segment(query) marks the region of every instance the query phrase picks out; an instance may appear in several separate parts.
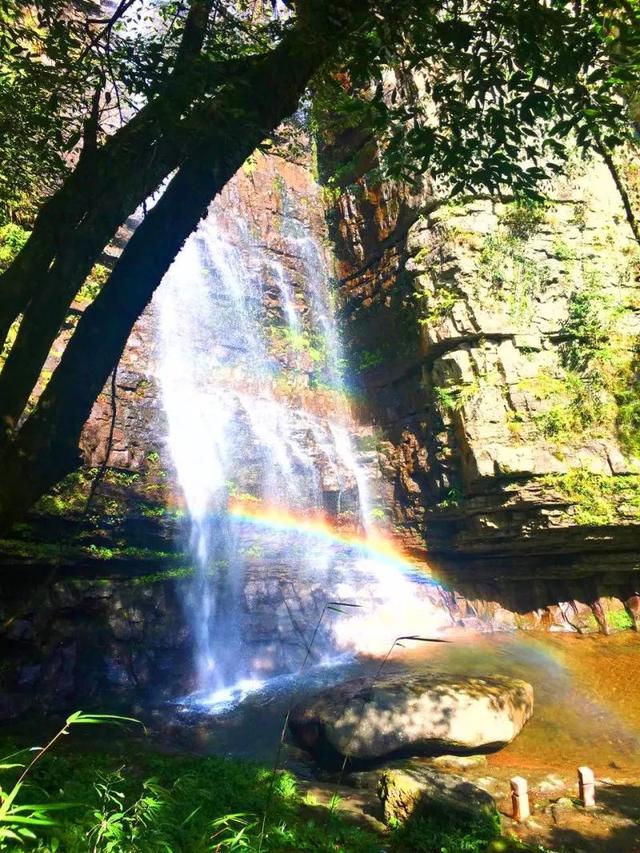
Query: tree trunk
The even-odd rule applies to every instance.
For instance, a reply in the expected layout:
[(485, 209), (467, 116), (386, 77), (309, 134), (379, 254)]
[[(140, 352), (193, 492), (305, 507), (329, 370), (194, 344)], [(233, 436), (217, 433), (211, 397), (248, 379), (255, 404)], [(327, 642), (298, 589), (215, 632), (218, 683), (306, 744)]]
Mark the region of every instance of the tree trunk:
[(184, 243), (206, 211), (210, 202), (258, 145), (295, 108), (311, 76), (365, 18), (371, 6), (370, 0), (354, 0), (348, 12), (335, 12), (330, 3), (321, 4), (311, 32), (304, 26), (293, 30), (274, 51), (257, 62), (251, 72), (230, 83), (214, 101), (216, 121), (210, 123), (194, 152), (187, 158), (161, 198), (134, 233), (102, 291), (84, 313), (64, 353), (60, 363), (33, 412), (0, 457), (0, 467), (4, 475), (0, 484), (0, 531), (5, 530), (57, 481), (78, 465), (78, 439), (94, 401), (120, 357), (132, 327)]
[[(147, 198), (179, 163), (189, 134), (188, 124), (182, 118), (196, 99), (216, 85), (216, 81), (237, 67), (237, 63), (209, 63), (199, 66), (195, 64), (203, 44), (208, 16), (213, 0), (195, 0), (191, 4), (173, 73), (163, 90), (100, 148), (80, 160), (57, 193), (43, 205), (28, 241), (10, 267), (0, 277), (0, 347), (4, 344), (11, 323), (26, 310), (31, 299), (42, 291), (59, 286), (58, 269), (73, 266), (68, 260), (88, 239), (87, 217), (91, 215), (95, 224), (104, 210), (104, 227), (98, 231), (93, 227), (94, 242), (101, 244), (95, 252), (95, 258), (112, 236), (113, 232), (142, 201)], [(84, 280), (77, 280), (83, 267), (78, 267), (79, 272), (65, 284), (67, 291), (76, 293)], [(52, 265), (61, 252), (63, 257), (55, 271)], [(120, 205), (113, 205), (116, 195)]]

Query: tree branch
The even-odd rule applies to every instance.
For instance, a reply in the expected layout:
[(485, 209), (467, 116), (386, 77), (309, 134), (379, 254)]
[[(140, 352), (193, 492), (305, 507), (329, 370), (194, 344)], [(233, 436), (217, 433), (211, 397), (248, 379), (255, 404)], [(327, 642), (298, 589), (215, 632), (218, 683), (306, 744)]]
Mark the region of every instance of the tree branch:
[(38, 403), (14, 439), (1, 454), (0, 465), (4, 475), (0, 482), (0, 529), (6, 528), (27, 508), (78, 463), (78, 439), (94, 401), (121, 354), (132, 327), (190, 233), (194, 230), (212, 200), (262, 140), (288, 115), (294, 111), (311, 77), (370, 11), (370, 0), (353, 0), (348, 27), (322, 8), (311, 32), (305, 27), (294, 27), (276, 48), (247, 66), (244, 74), (229, 80), (209, 107), (210, 122), (204, 126), (196, 148), (188, 156), (156, 205), (134, 233), (100, 293), (84, 313)]

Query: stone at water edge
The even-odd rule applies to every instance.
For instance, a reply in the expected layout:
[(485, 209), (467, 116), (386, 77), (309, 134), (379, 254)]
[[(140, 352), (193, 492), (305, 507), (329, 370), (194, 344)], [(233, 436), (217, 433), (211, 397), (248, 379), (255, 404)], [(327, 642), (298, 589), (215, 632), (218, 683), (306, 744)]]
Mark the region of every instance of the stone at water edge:
[(524, 681), (503, 676), (473, 677), (431, 674), (414, 676), (399, 675), (380, 679), (372, 686), (369, 679), (358, 678), (325, 690), (294, 707), (289, 720), (289, 727), (296, 743), (311, 753), (322, 763), (334, 763), (346, 754), (356, 762), (377, 760), (393, 754), (418, 755), (459, 754), (496, 750), (508, 744), (520, 731), (533, 712), (533, 687)]
[(453, 812), (462, 816), (482, 816), (493, 817), (497, 815), (497, 808), (493, 797), (487, 792), (458, 776), (445, 773), (441, 773), (417, 764), (410, 764), (401, 769), (389, 769), (382, 772), (379, 779), (377, 792), (383, 806), (385, 822), (389, 824), (393, 821), (404, 822), (416, 813), (426, 814), (433, 809), (447, 813)]

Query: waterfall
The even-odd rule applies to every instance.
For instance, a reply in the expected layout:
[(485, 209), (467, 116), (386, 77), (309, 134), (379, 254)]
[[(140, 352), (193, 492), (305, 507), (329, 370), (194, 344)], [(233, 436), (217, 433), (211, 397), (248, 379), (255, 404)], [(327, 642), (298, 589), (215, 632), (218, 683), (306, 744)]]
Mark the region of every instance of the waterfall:
[(414, 632), (443, 624), (443, 613), (434, 604), (416, 606), (416, 587), (401, 559), (379, 545), (372, 524), (373, 495), (352, 439), (354, 430), (341, 373), (342, 357), (324, 253), (282, 186), (282, 220), (277, 226), (277, 247), (262, 245), (251, 225), (251, 209), (233, 184), (215, 204), (175, 261), (157, 293), (159, 376), (168, 429), (167, 441), (190, 520), (190, 546), (195, 572), (185, 604), (193, 630), (197, 697), (214, 703), (220, 696), (239, 696), (271, 676), (296, 671), (325, 602), (338, 599), (362, 606), (325, 619), (314, 644), (313, 664), (329, 663), (347, 651), (380, 651), (401, 622), (401, 632)]

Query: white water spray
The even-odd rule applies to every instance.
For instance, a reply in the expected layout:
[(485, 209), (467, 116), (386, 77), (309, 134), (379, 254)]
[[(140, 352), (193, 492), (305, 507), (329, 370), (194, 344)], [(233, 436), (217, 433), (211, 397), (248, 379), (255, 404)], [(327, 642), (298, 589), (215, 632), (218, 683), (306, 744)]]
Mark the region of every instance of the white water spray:
[[(283, 256), (293, 258), (298, 274), (296, 281), (274, 251), (252, 244), (247, 224), (251, 213), (233, 189), (217, 204), (174, 262), (155, 298), (159, 311), (159, 375), (168, 425), (167, 439), (190, 518), (190, 546), (196, 574), (186, 604), (193, 628), (197, 693), (201, 698), (240, 695), (270, 676), (296, 671), (318, 615), (329, 598), (357, 602), (362, 609), (329, 620), (317, 636), (314, 661), (325, 662), (348, 649), (380, 653), (395, 631), (418, 633), (443, 624), (443, 612), (416, 597), (416, 586), (398, 567), (362, 554), (355, 545), (290, 526), (255, 526), (229, 512), (234, 499), (279, 508), (301, 515), (328, 509), (371, 533), (372, 501), (367, 477), (354, 448), (342, 392), (340, 341), (331, 306), (329, 280), (322, 250), (291, 209), (293, 203), (285, 193), (284, 220), (278, 237)], [(331, 391), (321, 415), (299, 402), (313, 396), (312, 382)]]

